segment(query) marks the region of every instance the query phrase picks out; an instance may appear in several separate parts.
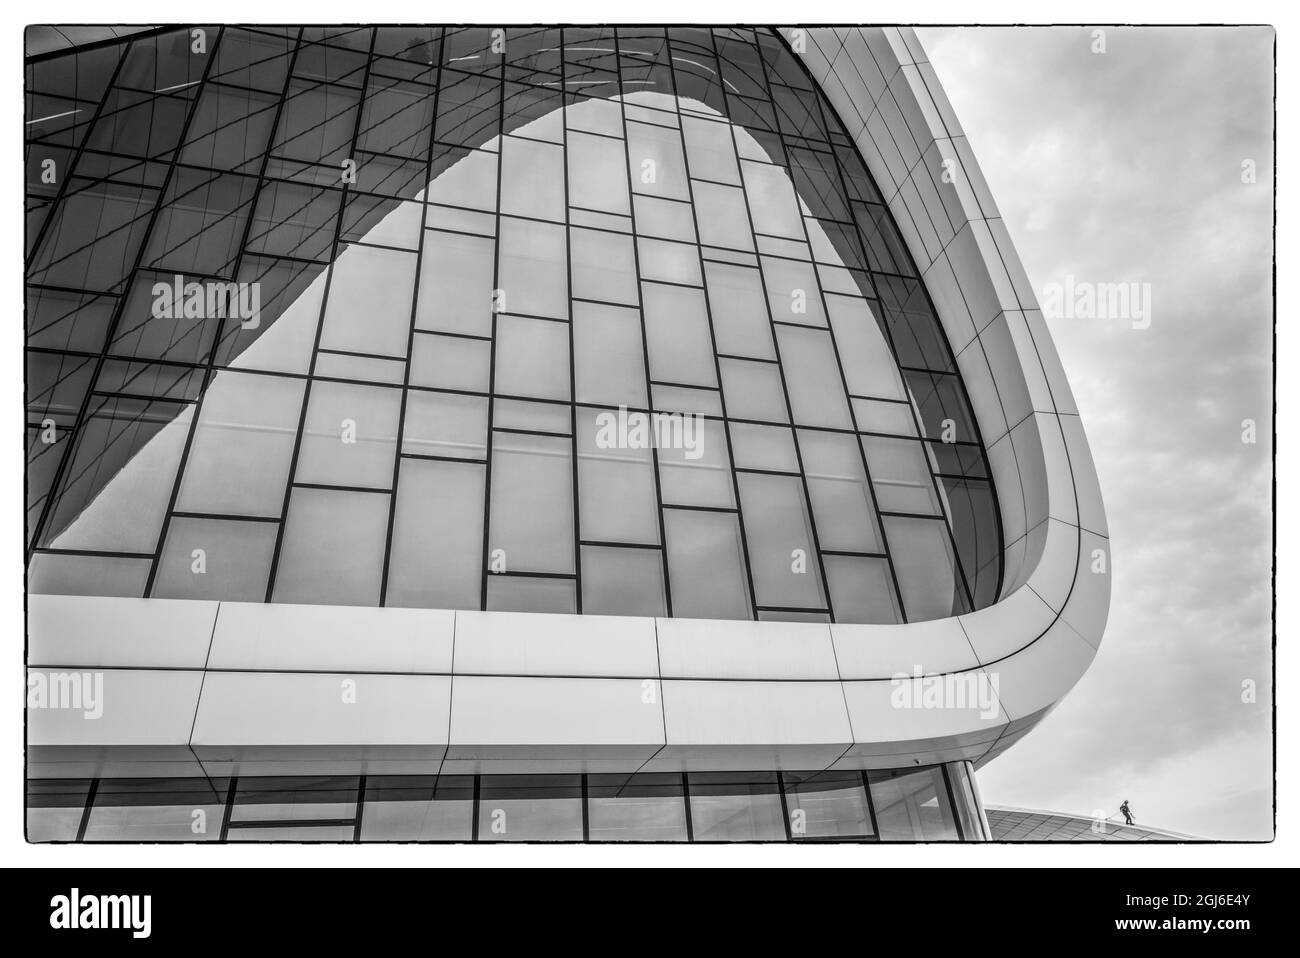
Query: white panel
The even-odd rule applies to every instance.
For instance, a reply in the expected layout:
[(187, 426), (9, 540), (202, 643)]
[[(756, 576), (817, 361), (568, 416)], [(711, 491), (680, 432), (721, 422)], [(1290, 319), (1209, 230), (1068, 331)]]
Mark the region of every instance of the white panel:
[(975, 337), (976, 331), (968, 309), (958, 287), (945, 250), (923, 274), (923, 278), (948, 337), (948, 341), (955, 354), (959, 354)]
[(594, 757), (609, 757), (625, 753), (646, 758), (665, 742), (659, 684), (654, 680), (582, 678), (502, 677), (456, 676), (454, 688), (449, 758), (488, 757), (563, 755), (574, 749), (589, 750)]
[(450, 673), (452, 661), (452, 644), (455, 612), (443, 610), (223, 602), (218, 615), (209, 666), (214, 669), (401, 672), (420, 673)]
[(28, 669), (27, 743), (31, 746), (184, 746), (188, 741), (204, 673), (187, 670), (104, 669), (79, 672), (80, 698), (74, 700), (61, 693), (57, 697), (43, 699), (51, 707), (35, 707), (33, 677), (42, 675), (48, 688), (69, 688), (69, 670)]
[(661, 675), (666, 678), (698, 678), (838, 679), (829, 625), (821, 623), (756, 622), (665, 618), (657, 620), (658, 625)]
[(327, 673), (211, 672), (206, 676), (192, 739), (194, 746), (332, 746), (337, 747), (444, 746), (446, 742), (451, 678), (444, 676)]
[[(1003, 307), (983, 259), (982, 252), (974, 233), (974, 223), (969, 223), (962, 227), (946, 249), (956, 280), (967, 303), (970, 314), (977, 330), (982, 329), (1002, 311)], [(968, 165), (963, 161), (962, 172), (969, 177)]]
[(1031, 335), (1023, 311), (1009, 310), (1004, 312), (985, 333), (997, 328), (1005, 329), (1014, 344), (1014, 354), (1028, 393), (1028, 400), (1034, 411), (1056, 414), (1055, 402), (1038, 356), (1036, 345)]
[(461, 611), (457, 613), (455, 667), (458, 674), (607, 676), (612, 677), (657, 677), (655, 619), (644, 617)]
[(1072, 629), (1058, 622), (1047, 634), (1018, 653), (990, 667), (990, 674), (998, 675), (999, 697), (1007, 714), (1013, 718), (1020, 718), (1049, 707), (1063, 697), (1089, 666), (1096, 652)]
[(126, 667), (203, 668), (207, 655), (219, 603), (211, 601), (30, 594), (28, 598), (29, 663), (33, 665), (63, 665), (89, 668), (115, 666)]
[(1027, 529), (1020, 471), (1010, 437), (1004, 436), (985, 449), (996, 490), (1003, 524), (1003, 539), (1008, 545), (1023, 536)]
[(888, 679), (900, 673), (910, 675), (919, 667), (923, 673), (930, 673), (971, 669), (979, 664), (956, 618), (948, 618), (901, 625), (863, 625), (835, 624), (830, 627), (841, 676), (846, 681), (856, 679)]
[(1104, 536), (1108, 536), (1108, 525), (1105, 515), (1100, 485), (1093, 457), (1079, 416), (1063, 415), (1058, 418), (1064, 438), (1074, 479), (1080, 525), (1086, 530)]
[(848, 754), (895, 754), (929, 747), (928, 743), (956, 746), (961, 736), (990, 737), (1008, 720), (1000, 705), (1000, 680), (980, 669), (919, 680), (854, 682), (844, 682), (844, 693), (857, 742)]
[(1109, 540), (1085, 531), (1080, 535), (1080, 558), (1078, 572), (1073, 590), (1061, 615), (1062, 620), (1072, 628), (1095, 649), (1099, 646), (1107, 621), (1111, 588), (1112, 560)]
[(663, 682), (663, 703), (669, 745), (707, 746), (834, 745), (843, 749), (853, 740), (839, 682), (691, 681), (667, 680)]
[(1029, 587), (1021, 587), (994, 605), (960, 617), (960, 622), (969, 641), (981, 663), (992, 663), (1014, 653), (1043, 634), (1057, 618), (1056, 613)]
[(1075, 578), (1079, 554), (1079, 529), (1054, 518), (1048, 520), (1042, 527), (1045, 531), (1045, 540), (1041, 555), (1030, 579), (1029, 584), (1050, 607), (1059, 612), (1067, 598)]

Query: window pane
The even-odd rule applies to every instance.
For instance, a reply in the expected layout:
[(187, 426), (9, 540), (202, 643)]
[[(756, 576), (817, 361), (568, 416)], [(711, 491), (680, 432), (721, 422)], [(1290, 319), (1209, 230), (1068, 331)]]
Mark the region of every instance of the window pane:
[(685, 116), (681, 124), (692, 176), (697, 178), (739, 185), (740, 177), (729, 123), (711, 121)]
[(499, 307), (500, 311), (547, 317), (568, 318), (568, 303), (566, 233), (564, 226), (503, 217), (501, 221), (499, 286), (505, 298)]
[(947, 526), (942, 520), (904, 517), (886, 517), (883, 522), (908, 621), (913, 622), (943, 618), (969, 611), (962, 585), (953, 557)]
[(597, 404), (620, 405), (643, 408), (647, 403), (645, 384), (645, 365), (640, 314), (636, 310), (586, 303), (573, 303), (574, 355), (577, 401)]
[(378, 606), (390, 498), (388, 494), (297, 488), (292, 493), (272, 601), (289, 603)]
[(567, 400), (569, 396), (569, 327), (566, 323), (501, 315), (497, 322), (496, 365), (495, 393), (504, 395)]
[(789, 421), (781, 375), (781, 368), (774, 363), (725, 359), (719, 361), (728, 418), (784, 423)]
[(941, 768), (937, 766), (913, 771), (868, 771), (868, 778), (881, 840), (888, 841), (923, 841), (956, 840), (958, 836), (953, 812), (947, 797)]
[(738, 476), (742, 510), (757, 603), (762, 606), (820, 609), (826, 606), (821, 586), (818, 562), (804, 498), (802, 483), (798, 477), (745, 473)]
[(908, 398), (892, 352), (867, 300), (837, 296), (827, 296), (827, 303), (837, 348), (849, 390), (854, 395), (903, 400)]
[(666, 614), (663, 577), (662, 552), (658, 549), (601, 547), (584, 545), (582, 549), (582, 593), (584, 614), (662, 616)]
[(297, 482), (385, 489), (391, 488), (402, 391), (397, 389), (322, 381), (315, 381), (311, 389), (295, 478)]
[(487, 611), (507, 611), (558, 614), (573, 614), (577, 613), (575, 581), (568, 578), (492, 575), (488, 578)]
[(398, 357), (406, 357), (415, 281), (416, 255), (408, 252), (353, 245), (342, 252), (334, 264), (320, 345), (325, 348)]
[(569, 202), (572, 206), (623, 214), (629, 214), (628, 183), (623, 144), (617, 140), (606, 137), (592, 136), (577, 132), (569, 132), (567, 145)]
[(643, 282), (642, 290), (646, 329), (649, 347), (651, 378), (657, 381), (690, 385), (717, 386), (712, 342), (704, 297), (701, 290)]
[(168, 779), (105, 779), (99, 782), (84, 838), (86, 842), (105, 841), (212, 841), (220, 838), (226, 783), (222, 780), (184, 778)]
[(276, 517), (281, 514), (302, 403), (304, 383), (298, 379), (227, 372), (216, 374), (203, 397), (202, 408), (179, 494), (177, 509), (188, 512)]
[(403, 430), (402, 454), (472, 459), (486, 459), (488, 401), (486, 397), (412, 390), (408, 392)]
[(920, 442), (863, 435), (861, 440), (878, 505), (882, 512), (898, 512), (925, 515), (939, 515), (939, 506), (929, 465)]
[(893, 624), (902, 622), (887, 560), (881, 558), (828, 555), (823, 558), (836, 623)]
[(241, 777), (238, 782), (231, 817), (231, 823), (267, 821), (304, 821), (352, 818), (356, 815), (358, 780), (357, 776), (327, 777)]
[(635, 254), (632, 237), (608, 232), (574, 228), (569, 231), (572, 265), (573, 297), (578, 298), (631, 305), (636, 305), (637, 299)]
[(703, 244), (741, 250), (753, 250), (753, 240), (746, 209), (744, 192), (739, 187), (731, 187), (698, 181), (691, 181), (700, 232), (700, 240)]
[(565, 151), (562, 146), (508, 136), (501, 139), (501, 213), (563, 222), (565, 213), (563, 164)]
[(853, 425), (833, 345), (826, 331), (785, 326), (778, 326), (777, 337), (794, 421), (799, 424), (845, 429), (852, 429)]
[(633, 447), (637, 439), (628, 423), (633, 415), (645, 425), (649, 419), (643, 414), (581, 408), (577, 413), (580, 520), (581, 537), (585, 540), (650, 544), (658, 544), (658, 519), (652, 453), (649, 444), (655, 440), (647, 425), (640, 435), (645, 444), (640, 448)]
[(735, 463), (737, 468), (798, 473), (800, 468), (792, 430), (785, 427), (769, 426), (732, 422), (729, 426)]
[(583, 820), (580, 778), (575, 775), (529, 775), (525, 776), (485, 775), (480, 782), (479, 841), (581, 841)]
[(639, 267), (643, 279), (697, 286), (701, 284), (701, 278), (698, 247), (682, 243), (640, 238), (638, 242)]
[(800, 839), (869, 837), (874, 834), (865, 788), (859, 772), (786, 772), (783, 776), (793, 839)]
[(683, 841), (687, 840), (685, 805), (680, 775), (672, 774), (642, 774), (629, 777), (625, 775), (590, 775), (588, 781), (588, 808), (590, 841)]
[(152, 593), (153, 597), (163, 597), (258, 602), (265, 601), (266, 587), (279, 526), (273, 522), (248, 522), (175, 517), (170, 524)]
[(751, 268), (706, 261), (705, 270), (718, 353), (762, 359), (776, 359), (771, 329), (759, 271)]
[(688, 777), (694, 840), (699, 841), (782, 841), (787, 839), (775, 773), (690, 773)]
[(499, 549), (510, 572), (551, 572), (572, 573), (574, 569), (573, 543), (574, 539), (571, 440), (519, 434), (497, 433), (493, 438), (491, 484), (489, 563)]
[(795, 192), (788, 175), (783, 168), (769, 164), (743, 160), (741, 165), (756, 232), (803, 239), (803, 222)]
[(726, 508), (735, 506), (726, 430), (723, 421), (699, 417), (694, 420), (698, 438), (695, 449), (679, 448), (661, 448), (658, 453), (662, 499), (665, 503)]
[(852, 435), (806, 430), (799, 430), (799, 444), (821, 548), (828, 551), (882, 552), (875, 514), (858, 444)]
[(852, 399), (851, 402), (858, 429), (863, 432), (880, 433), (910, 437), (916, 437), (917, 431), (911, 408), (908, 404), (867, 399)]
[(462, 390), (487, 393), (489, 387), (491, 342), (450, 336), (418, 335), (414, 337), (410, 373), (410, 385)]
[(485, 466), (479, 464), (410, 460), (401, 463), (385, 605), (392, 606), (471, 609), (481, 608), (483, 503)]
[(683, 617), (737, 619), (746, 620), (752, 618), (739, 525), (735, 514), (692, 510), (666, 509), (664, 513), (674, 616)]
[(91, 783), (89, 779), (29, 779), (26, 783), (26, 837), (29, 842), (71, 841), (76, 839)]
[(489, 238), (446, 233), (429, 229), (425, 234), (420, 273), (420, 291), (416, 321), (416, 328), (483, 336), (491, 335), (491, 317), (495, 242)]
[(680, 135), (676, 129), (629, 121), (627, 125), (627, 154), (634, 192), (686, 200), (688, 196)]
[(776, 321), (823, 327), (827, 325), (821, 299), (819, 282), (811, 264), (766, 256), (761, 258), (762, 270), (772, 317)]
[(129, 399), (106, 398), (92, 403), (87, 421), (83, 425), (42, 538), (42, 544), (64, 549), (82, 549), (121, 552), (154, 552), (189, 428), (194, 407)]
[(361, 841), (470, 841), (472, 832), (473, 800), (473, 780), (471, 776), (410, 777), (368, 776), (362, 818)]
[(123, 558), (111, 556), (34, 553), (29, 566), (27, 582), (29, 593), (38, 594), (120, 596), (139, 598), (143, 596), (153, 562), (151, 558)]

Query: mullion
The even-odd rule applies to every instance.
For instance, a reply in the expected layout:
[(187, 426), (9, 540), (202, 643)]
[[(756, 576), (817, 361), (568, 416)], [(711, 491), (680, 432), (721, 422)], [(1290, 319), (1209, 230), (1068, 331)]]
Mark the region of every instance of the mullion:
[[(494, 422), (498, 341), (497, 336), (499, 311), (497, 307), (496, 291), (501, 288), (501, 252), (503, 153), (506, 57), (502, 56), (496, 68), (497, 80), (497, 99), (495, 124), (497, 131), (498, 150), (495, 156), (496, 175), (494, 208), (491, 214), (494, 218), (493, 247), (493, 288), (491, 322), (491, 346), (489, 350), (489, 363), (486, 466), (484, 472), (484, 509), (480, 574), (481, 587), (480, 609), (487, 610), (488, 604), (491, 517), (492, 468), (495, 459)], [(475, 841), (477, 837), (479, 789), (476, 781), (475, 792)], [(447, 35), (444, 28), (444, 50), (439, 62), (445, 59)], [(566, 228), (566, 257), (567, 253), (567, 232)], [(438, 125), (435, 119), (435, 135)]]
[[(640, 268), (638, 235), (636, 229), (635, 196), (629, 158), (627, 153), (628, 133), (625, 103), (620, 96), (619, 109), (622, 149), (621, 161), (625, 169), (628, 194), (629, 222), (631, 229), (634, 271), (637, 295), (636, 307), (638, 312), (647, 406), (653, 410), (654, 404), (650, 365), (647, 325)], [(660, 559), (663, 581), (665, 615), (671, 617), (673, 613), (671, 582), (664, 508), (657, 443), (650, 443), (650, 450), (661, 552)], [(613, 37), (617, 83), (620, 94), (623, 88), (621, 55), (618, 29), (613, 28)], [(575, 433), (576, 435), (576, 390), (572, 397), (575, 403)], [(567, 62), (567, 57), (561, 57), (562, 65)], [(561, 30), (561, 48), (564, 34)], [(566, 161), (566, 183), (568, 165)], [(565, 126), (567, 138), (567, 119)]]
[[(379, 590), (379, 606), (386, 606), (401, 468), (404, 459), (416, 460), (423, 457), (405, 456), (403, 452), (407, 407), (411, 389), (410, 381), (418, 312), (420, 305), (420, 275), (424, 261), (429, 184), (431, 179), (434, 147), (431, 129), (429, 143), (425, 151), (424, 196), (421, 207), (412, 295), (411, 315), (403, 373), (402, 389), (399, 407), (393, 474)], [(433, 90), (431, 110), (436, 121), (441, 83), (436, 82)], [(440, 81), (443, 57), (439, 56), (435, 76)], [(443, 39), (443, 29), (439, 28), (437, 40), (440, 46)], [(360, 814), (358, 814), (357, 839), (360, 840)], [(490, 432), (489, 446), (484, 459), (490, 456)], [(428, 461), (440, 461), (430, 456)], [(374, 61), (372, 41), (372, 62)], [(364, 790), (364, 776), (361, 784)]]
[[(734, 509), (727, 510), (699, 507), (671, 506), (675, 508), (690, 508), (707, 511), (735, 513), (737, 519), (736, 524), (743, 555), (751, 618), (758, 621), (758, 602), (749, 550), (748, 536), (743, 517), (738, 475), (735, 470), (730, 418), (727, 414), (726, 400), (721, 388), (722, 381), (721, 362), (718, 356), (716, 332), (712, 314), (713, 309), (708, 288), (703, 246), (700, 242), (699, 214), (694, 201), (694, 192), (691, 185), (690, 166), (682, 125), (680, 110), (676, 110), (677, 122), (675, 130), (682, 157), (684, 178), (696, 241), (694, 244), (699, 262), (702, 287), (710, 334), (710, 342), (715, 371), (716, 389), (728, 446), (728, 459), (732, 461), (731, 475)], [(674, 46), (670, 29), (664, 29), (664, 40), (669, 66), (667, 73), (672, 85), (674, 104), (680, 106), (680, 99), (676, 83), (677, 72), (674, 66), (673, 51)], [(665, 563), (667, 560), (667, 545), (665, 541)], [(626, 136), (626, 116), (624, 126)]]
[[(815, 551), (820, 579), (820, 586), (833, 621), (834, 617), (829, 587), (812, 505), (812, 501), (800, 445), (796, 438), (794, 445), (804, 503), (811, 540), (810, 546)], [(740, 177), (740, 191), (744, 199), (747, 221), (751, 235), (756, 232), (747, 187), (744, 181), (742, 161), (736, 140), (735, 125), (728, 122), (728, 130)], [(759, 260), (758, 273), (759, 284), (763, 293), (764, 307), (772, 334), (773, 346), (779, 361), (781, 353), (774, 317), (771, 312), (766, 279)], [(784, 364), (778, 362), (783, 398), (789, 421), (793, 425), (795, 418), (789, 392)], [(715, 33), (710, 29), (708, 33), (710, 48), (715, 61), (720, 63)], [(757, 619), (758, 598), (755, 594), (754, 605)], [(737, 503), (740, 508), (739, 486), (737, 482)], [(688, 172), (687, 179), (689, 184), (689, 161), (684, 159)], [(684, 156), (686, 151), (683, 134), (682, 139)], [(723, 382), (719, 371), (719, 383)], [(737, 472), (733, 464), (733, 475)]]
[[(313, 381), (334, 274), (334, 266), (339, 256), (344, 212), (350, 191), (348, 183), (344, 183), (339, 198), (339, 213), (335, 222), (335, 233), (331, 251), (330, 266), (322, 293), (310, 360), (288, 474), (290, 482), (286, 483), (275, 544), (272, 554), (265, 596), (265, 602), (271, 602), (278, 573), (292, 492), (305, 428)], [(364, 101), (368, 80), (370, 59), (368, 56), (358, 99), (357, 116), (349, 149), (348, 157), (354, 156), (362, 115), (361, 105)], [(375, 32), (371, 28), (371, 49), (375, 39)], [(297, 50), (302, 48), (300, 27), (300, 38)], [(294, 78), (290, 68), (289, 77)], [(368, 490), (378, 492), (383, 490)]]
[[(876, 515), (876, 522), (880, 536), (882, 548), (895, 592), (894, 598), (903, 622), (907, 622), (907, 612), (902, 600), (902, 593), (886, 532), (881, 516), (873, 482), (870, 464), (860, 441), (855, 441), (856, 450), (863, 468), (868, 490), (871, 494), (871, 506)], [(850, 417), (856, 431), (858, 425), (850, 395), (847, 378), (835, 336), (833, 325), (830, 321), (830, 309), (821, 280), (814, 267), (814, 273), (817, 283), (823, 312), (827, 320), (825, 329), (830, 340), (845, 397), (848, 402)], [(773, 95), (771, 73), (766, 59), (761, 56), (761, 45), (759, 60), (768, 97), (775, 107), (775, 99)], [(784, 136), (778, 135), (781, 146), (784, 168), (789, 176), (792, 163)], [(805, 241), (811, 250), (811, 243), (808, 231), (807, 219), (800, 215), (800, 227)], [(832, 607), (829, 580), (825, 584), (828, 608)], [(811, 498), (809, 495), (809, 512), (810, 520), (815, 528), (816, 520), (811, 509)], [(814, 91), (812, 98), (820, 110), (818, 97)], [(801, 449), (796, 429), (796, 450)], [(847, 190), (841, 178), (841, 189)], [(802, 94), (795, 94), (802, 99)], [(836, 168), (840, 173), (837, 161)], [(793, 410), (790, 415), (793, 421)], [(824, 566), (823, 575), (825, 580)]]
[[(194, 403), (194, 407), (157, 543), (157, 553), (146, 581), (144, 592), (146, 597), (152, 594), (161, 560), (162, 553), (189, 460), (207, 392), (216, 374), (216, 362), (221, 346), (220, 337), (225, 320), (218, 319), (216, 333), (203, 369), (201, 389)], [(300, 48), (301, 27), (294, 41), (285, 80), (268, 135), (253, 193), (248, 205), (248, 215), (231, 272), (234, 281), (238, 281), (240, 269), (256, 216), (257, 203), (261, 195), (272, 146), (282, 118), (294, 65)], [(206, 88), (202, 86), (195, 96), (196, 105)], [(217, 56), (214, 47), (213, 62)], [(177, 155), (184, 146), (183, 140)]]

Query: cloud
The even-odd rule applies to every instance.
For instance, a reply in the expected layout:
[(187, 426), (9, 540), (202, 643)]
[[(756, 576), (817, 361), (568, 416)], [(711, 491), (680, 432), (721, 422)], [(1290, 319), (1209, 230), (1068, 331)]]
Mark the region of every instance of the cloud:
[[(1271, 834), (1273, 764), (1271, 730), (1272, 235), (1273, 35), (1271, 28), (1108, 28), (1105, 54), (1093, 53), (1091, 28), (936, 28), (917, 31), (968, 135), (1035, 288), (1066, 281), (1151, 283), (1153, 323), (1143, 331), (1122, 320), (1050, 320), (1096, 459), (1112, 536), (1114, 591), (1107, 635), (1091, 671), (1042, 726), (980, 774), (987, 801), (1086, 812), (1129, 798), (1142, 821), (1210, 837), (1266, 837)], [(1242, 443), (1244, 419), (1257, 423), (1257, 443)], [(1259, 689), (1255, 703), (1242, 702), (1243, 681)], [(1243, 182), (1243, 163), (1254, 163), (1256, 183)]]

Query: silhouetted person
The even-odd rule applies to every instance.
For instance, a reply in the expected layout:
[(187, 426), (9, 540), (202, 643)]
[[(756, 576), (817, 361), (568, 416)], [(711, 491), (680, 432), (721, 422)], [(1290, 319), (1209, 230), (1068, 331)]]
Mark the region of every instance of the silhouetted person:
[(1130, 825), (1135, 824), (1129, 806), (1128, 801), (1124, 800), (1120, 806), (1120, 810), (1124, 817), (1126, 825)]

